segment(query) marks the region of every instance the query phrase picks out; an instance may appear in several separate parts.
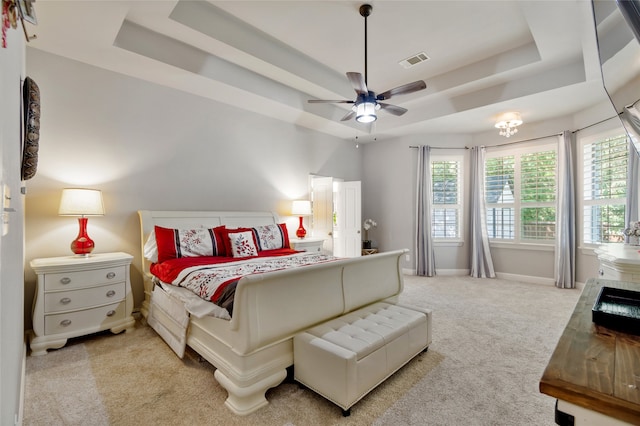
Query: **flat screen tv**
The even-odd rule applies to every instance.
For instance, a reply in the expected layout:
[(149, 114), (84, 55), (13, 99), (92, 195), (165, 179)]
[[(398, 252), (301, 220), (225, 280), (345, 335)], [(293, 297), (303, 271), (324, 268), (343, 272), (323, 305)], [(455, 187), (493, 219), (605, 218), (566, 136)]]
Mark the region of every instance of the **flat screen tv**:
[(640, 155), (640, 0), (592, 0), (593, 11), (600, 62), (604, 87), (630, 138)]

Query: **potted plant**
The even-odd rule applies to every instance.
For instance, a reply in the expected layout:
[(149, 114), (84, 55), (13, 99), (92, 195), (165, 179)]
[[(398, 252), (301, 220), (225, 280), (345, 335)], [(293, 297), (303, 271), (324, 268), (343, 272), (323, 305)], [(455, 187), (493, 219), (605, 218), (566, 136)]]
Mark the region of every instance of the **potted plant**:
[(369, 238), (368, 233), (371, 228), (373, 228), (377, 227), (377, 223), (374, 220), (370, 219), (366, 219), (363, 224), (363, 226), (365, 233), (365, 238), (363, 241), (363, 249), (371, 249), (372, 247), (372, 243), (370, 239)]
[(640, 221), (629, 222), (629, 227), (623, 230), (623, 234), (628, 237), (626, 244), (633, 245), (639, 245), (640, 229)]

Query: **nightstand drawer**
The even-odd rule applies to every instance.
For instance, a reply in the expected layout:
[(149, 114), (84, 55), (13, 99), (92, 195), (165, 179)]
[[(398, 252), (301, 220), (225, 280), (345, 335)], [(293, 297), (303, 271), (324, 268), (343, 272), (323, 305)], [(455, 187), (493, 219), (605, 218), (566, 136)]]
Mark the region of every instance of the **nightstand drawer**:
[(44, 287), (45, 291), (70, 289), (95, 286), (109, 283), (124, 282), (126, 279), (126, 269), (123, 265), (119, 267), (115, 267), (100, 269), (81, 271), (77, 271), (62, 273), (53, 273), (44, 275)]
[(45, 315), (44, 322), (46, 335), (53, 334), (74, 332), (80, 330), (100, 327), (106, 323), (113, 322), (125, 318), (125, 301), (122, 302), (96, 308), (73, 312), (49, 315)]
[(117, 302), (124, 299), (126, 295), (126, 282), (121, 282), (110, 285), (77, 290), (45, 293), (45, 304), (44, 302), (45, 313), (68, 311), (111, 303)]

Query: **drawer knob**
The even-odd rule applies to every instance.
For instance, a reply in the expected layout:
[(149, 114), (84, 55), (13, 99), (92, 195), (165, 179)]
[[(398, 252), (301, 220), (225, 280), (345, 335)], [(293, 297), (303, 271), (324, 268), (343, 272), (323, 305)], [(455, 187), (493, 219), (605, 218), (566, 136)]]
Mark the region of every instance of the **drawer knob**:
[(109, 272), (106, 276), (107, 279), (111, 279), (115, 278), (116, 275), (115, 272)]
[(111, 317), (111, 316), (115, 315), (116, 311), (115, 310), (111, 310), (109, 311), (108, 311), (106, 315), (109, 317)]
[(106, 294), (107, 297), (113, 297), (116, 293), (116, 291), (114, 290), (109, 290)]
[(65, 297), (60, 300), (61, 305), (62, 304), (65, 305), (70, 303), (71, 301), (71, 299), (67, 297)]
[(61, 326), (65, 327), (69, 326), (72, 322), (71, 320), (67, 319), (63, 320), (60, 323)]
[(63, 284), (69, 284), (71, 281), (72, 280), (68, 277), (64, 277), (60, 279), (60, 283)]
[(603, 269), (599, 269), (598, 273), (599, 273), (600, 276), (604, 276), (604, 271)]

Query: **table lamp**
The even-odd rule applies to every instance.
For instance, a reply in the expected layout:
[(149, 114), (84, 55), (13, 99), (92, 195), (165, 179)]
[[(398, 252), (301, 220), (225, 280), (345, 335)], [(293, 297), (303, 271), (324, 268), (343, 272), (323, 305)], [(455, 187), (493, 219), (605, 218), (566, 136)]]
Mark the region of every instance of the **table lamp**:
[(299, 216), (299, 227), (296, 232), (296, 236), (300, 239), (303, 239), (306, 235), (306, 231), (303, 225), (303, 216), (308, 216), (312, 214), (311, 207), (311, 202), (307, 200), (299, 200), (293, 201), (291, 213)]
[(103, 205), (102, 194), (100, 190), (77, 188), (65, 188), (62, 193), (59, 210), (59, 216), (79, 216), (78, 220), (79, 224), (79, 233), (75, 240), (71, 242), (71, 249), (76, 255), (87, 256), (93, 251), (95, 245), (93, 240), (91, 240), (87, 233), (87, 226), (88, 218), (85, 216), (100, 216), (104, 215), (104, 209)]

